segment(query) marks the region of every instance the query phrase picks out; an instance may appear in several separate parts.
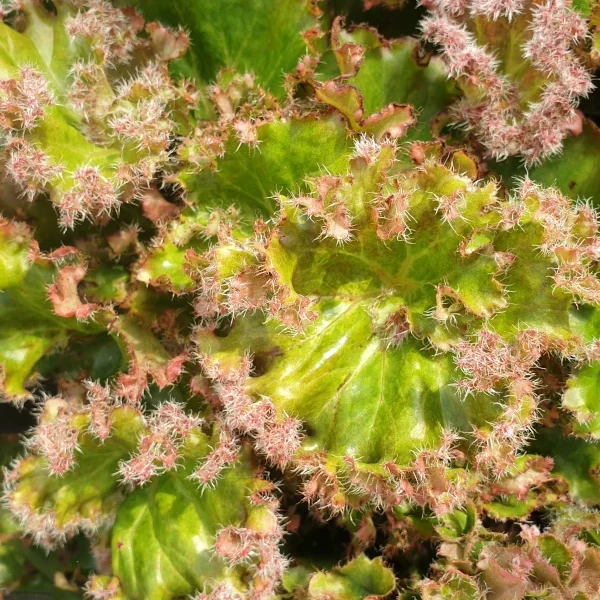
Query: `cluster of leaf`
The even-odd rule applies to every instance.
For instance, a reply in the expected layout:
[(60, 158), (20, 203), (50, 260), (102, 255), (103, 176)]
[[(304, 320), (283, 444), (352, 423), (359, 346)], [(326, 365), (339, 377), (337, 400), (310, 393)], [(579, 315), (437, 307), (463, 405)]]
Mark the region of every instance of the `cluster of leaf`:
[[(11, 592), (46, 592), (57, 598), (242, 600), (398, 598), (408, 600), (591, 600), (600, 596), (600, 405), (600, 241), (595, 203), (600, 193), (600, 132), (575, 107), (597, 63), (597, 6), (583, 3), (503, 0), (424, 3), (431, 16), (397, 1), (240, 0), (15, 0), (0, 3), (0, 378), (2, 399), (35, 417), (36, 425), (22, 442), (1, 436), (4, 505), (0, 513), (0, 587)], [(557, 28), (555, 63), (546, 69), (536, 43)], [(583, 81), (581, 91), (564, 92), (573, 80)]]

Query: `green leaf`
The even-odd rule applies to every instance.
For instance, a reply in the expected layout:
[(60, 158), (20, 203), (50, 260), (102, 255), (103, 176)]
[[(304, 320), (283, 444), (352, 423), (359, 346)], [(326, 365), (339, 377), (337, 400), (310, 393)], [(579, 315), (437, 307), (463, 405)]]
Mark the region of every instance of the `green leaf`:
[[(0, 506), (0, 588), (14, 588), (20, 590), (29, 586), (34, 581), (44, 578), (53, 582), (55, 573), (61, 570), (61, 563), (56, 555), (47, 553), (33, 546), (31, 540), (24, 537), (24, 533), (16, 519), (5, 506)], [(0, 466), (8, 469), (12, 461), (16, 460), (24, 448), (18, 436), (0, 436)], [(4, 479), (5, 471), (0, 474), (0, 480)]]
[(88, 302), (103, 304), (120, 304), (127, 298), (128, 292), (126, 287), (129, 281), (129, 273), (125, 267), (113, 265), (101, 265), (87, 272), (83, 285), (83, 292), (85, 297)]
[(512, 495), (493, 502), (489, 502), (484, 505), (486, 513), (492, 518), (500, 521), (513, 520), (518, 520), (526, 518), (538, 505), (538, 500), (534, 494), (529, 494), (525, 500), (518, 500), (516, 496)]
[(600, 399), (598, 393), (600, 381), (600, 362), (593, 362), (592, 364), (586, 365), (575, 372), (567, 382), (567, 388), (562, 397), (562, 402), (565, 407), (574, 412), (577, 420), (573, 425), (574, 432), (581, 435), (590, 436), (595, 439), (600, 439)]
[(44, 534), (49, 533), (53, 536), (72, 535), (80, 528), (95, 527), (112, 514), (123, 498), (115, 474), (120, 461), (127, 458), (137, 447), (138, 437), (144, 426), (139, 411), (126, 406), (113, 409), (110, 416), (112, 424), (110, 436), (102, 443), (88, 430), (90, 415), (75, 415), (73, 423), (78, 430), (78, 448), (75, 467), (62, 475), (52, 475), (48, 470), (46, 458), (36, 455), (29, 455), (19, 461), (15, 471), (15, 483), (9, 487), (8, 495), (9, 504), (14, 513), (23, 515), (30, 531), (39, 535), (42, 540)]
[(29, 135), (31, 141), (45, 152), (53, 165), (61, 165), (64, 171), (64, 177), (53, 181), (51, 196), (53, 201), (60, 205), (62, 194), (72, 188), (74, 184), (73, 174), (80, 168), (88, 166), (97, 167), (101, 174), (109, 180), (115, 178), (117, 166), (121, 158), (121, 151), (116, 147), (105, 147), (91, 143), (86, 138), (80, 130), (81, 125), (75, 117), (62, 107), (49, 107), (37, 126)]
[(0, 363), (2, 370), (4, 392), (7, 397), (22, 398), (29, 396), (24, 386), (30, 378), (38, 360), (52, 350), (66, 344), (70, 335), (98, 333), (104, 328), (94, 322), (82, 323), (56, 316), (47, 297), (47, 286), (53, 282), (54, 269), (42, 259), (33, 262), (27, 257), (32, 244), (29, 232), (5, 220), (0, 228), (0, 246), (3, 250), (0, 259), (0, 280), (4, 289), (0, 293)]
[[(23, 550), (23, 542), (20, 538), (21, 532), (18, 524), (11, 513), (4, 507), (0, 507), (0, 554), (0, 588), (8, 587), (20, 578), (26, 573), (26, 566), (27, 560)], [(0, 467), (6, 468), (17, 455), (21, 447), (18, 441), (8, 436), (0, 436)], [(1, 472), (0, 479), (4, 479)]]
[[(145, 257), (137, 273), (137, 280), (157, 286), (165, 285), (175, 293), (179, 293), (193, 290), (197, 285), (194, 281), (185, 271), (184, 267), (188, 264), (185, 255), (187, 248), (177, 246), (166, 239), (159, 247), (151, 250), (147, 257)], [(196, 246), (200, 248), (206, 244), (201, 242)], [(192, 247), (196, 244), (188, 244), (187, 247)]]
[(108, 575), (94, 575), (89, 580), (86, 591), (88, 596), (96, 595), (101, 596), (102, 594), (109, 595), (110, 598), (114, 600), (128, 600), (122, 591), (118, 578)]
[(258, 145), (255, 149), (230, 139), (223, 158), (217, 161), (215, 172), (205, 168), (197, 173), (185, 168), (178, 178), (187, 190), (189, 200), (193, 207), (184, 211), (177, 219), (171, 222), (156, 248), (151, 249), (140, 263), (137, 278), (143, 282), (168, 288), (175, 293), (190, 292), (199, 286), (186, 272), (186, 251), (191, 248), (197, 252), (204, 252), (209, 245), (208, 238), (215, 236), (214, 215), (233, 206), (239, 213), (239, 219), (234, 222), (233, 233), (236, 237), (243, 237), (252, 232), (252, 224), (257, 215), (268, 219), (274, 214), (277, 204), (275, 197), (278, 193), (292, 194), (306, 188), (305, 178), (326, 172), (337, 174), (346, 170), (352, 146), (342, 119), (336, 115), (325, 117), (312, 116), (267, 122), (257, 128)]
[(346, 170), (348, 157), (353, 148), (344, 125), (339, 116), (321, 117), (312, 116), (301, 119), (277, 120), (258, 127), (258, 145), (255, 149), (231, 140), (227, 147), (225, 157), (217, 163), (217, 172), (205, 170), (197, 174), (182, 174), (181, 181), (188, 190), (190, 201), (200, 207), (219, 207), (227, 208), (232, 205), (241, 210), (243, 216), (249, 221), (259, 215), (269, 218), (276, 208), (274, 194), (295, 192), (305, 186), (304, 181), (306, 177), (327, 172), (337, 174)]
[(64, 331), (44, 321), (32, 321), (28, 318), (23, 319), (24, 314), (17, 310), (17, 306), (8, 302), (6, 296), (0, 296), (0, 360), (2, 364), (3, 392), (9, 398), (26, 398), (29, 394), (25, 387), (39, 359), (52, 349), (65, 343), (67, 339)]
[(574, 9), (580, 13), (585, 17), (589, 16), (595, 3), (589, 0), (574, 0), (572, 4)]
[(28, 229), (12, 222), (2, 220), (0, 223), (0, 291), (10, 287), (21, 283), (30, 267), (30, 261), (29, 254), (31, 246), (31, 237)]
[(19, 586), (13, 596), (18, 599), (21, 594), (26, 597), (34, 597), (39, 596), (44, 598), (44, 600), (83, 600), (83, 594), (75, 592), (71, 589), (67, 589), (58, 586), (38, 574), (27, 580), (24, 584)]
[(49, 377), (64, 377), (77, 379), (83, 376), (95, 381), (106, 382), (108, 378), (114, 376), (124, 364), (123, 354), (117, 342), (108, 334), (99, 334), (92, 337), (87, 337), (71, 339), (65, 348), (61, 348), (58, 352), (43, 356), (35, 365), (35, 370), (42, 379)]
[(583, 304), (572, 307), (569, 314), (570, 326), (576, 335), (580, 336), (585, 344), (590, 344), (600, 337), (600, 311), (597, 307)]
[[(67, 33), (65, 24), (72, 14), (72, 9), (67, 2), (57, 2), (52, 12), (48, 11), (46, 6), (36, 2), (26, 1), (21, 5), (26, 17), (27, 26), (22, 32), (36, 48), (42, 63), (53, 77), (53, 82), (59, 92), (65, 93), (69, 80), (70, 65), (85, 54), (85, 48)], [(24, 62), (20, 52), (12, 54), (12, 58), (18, 60), (20, 65)]]
[[(186, 478), (190, 472), (188, 463), (176, 471), (167, 473), (129, 495), (118, 511), (112, 534), (113, 570), (122, 582), (123, 589), (132, 600), (166, 600), (186, 595), (221, 581), (229, 581), (236, 587), (241, 587), (244, 569), (227, 566), (215, 553), (215, 536), (220, 529), (229, 525), (243, 526), (252, 511), (248, 497), (252, 484), (252, 472), (247, 458), (226, 470), (213, 489), (198, 490), (198, 485)], [(201, 458), (207, 454), (207, 442), (202, 436), (187, 442), (186, 459)]]
[(26, 13), (26, 26), (21, 33), (0, 21), (0, 79), (12, 78), (17, 75), (19, 67), (23, 65), (30, 65), (44, 73), (55, 90), (60, 94), (65, 93), (70, 65), (78, 56), (71, 38), (67, 34), (65, 28), (65, 20), (69, 14), (69, 9), (66, 3), (58, 3), (59, 11), (55, 16), (50, 15), (42, 5), (34, 2), (24, 2), (23, 7)]
[(477, 523), (477, 512), (474, 504), (470, 504), (463, 510), (456, 509), (439, 518), (439, 524), (435, 527), (439, 534), (448, 539), (458, 539), (471, 533)]
[(597, 471), (600, 466), (600, 445), (563, 434), (558, 427), (552, 429), (540, 428), (528, 451), (550, 457), (554, 460), (553, 476), (564, 480), (568, 483), (570, 496), (576, 501), (596, 504), (600, 503), (600, 480), (597, 475)]
[(0, 546), (0, 588), (8, 587), (26, 574), (27, 570), (26, 565), (27, 562), (22, 550), (22, 542), (17, 539), (10, 539), (3, 542)]
[[(282, 332), (276, 319), (263, 323), (261, 315), (237, 318), (227, 337), (204, 331), (199, 334), (200, 349), (224, 362), (249, 350), (259, 367), (246, 384), (246, 390), (253, 399), (267, 395), (281, 412), (302, 420), (307, 431), (305, 448), (327, 451), (332, 456), (347, 456), (368, 464), (390, 461), (410, 465), (415, 449), (438, 444), (442, 430), (453, 429), (469, 433), (473, 427), (484, 427), (498, 416), (498, 405), (479, 393), (462, 402), (454, 383), (462, 378), (450, 350), (488, 323), (507, 341), (513, 341), (520, 326), (570, 340), (568, 313), (572, 299), (538, 282), (553, 273), (553, 263), (533, 250), (544, 232), (534, 218), (527, 217), (520, 228), (503, 231), (497, 227), (502, 209), (491, 186), (470, 187), (470, 180), (441, 165), (425, 164), (419, 170), (403, 172), (401, 179), (386, 179), (393, 155), (390, 145), (383, 145), (377, 158), (353, 158), (347, 177), (315, 180), (313, 198), (326, 204), (330, 199), (323, 190), (329, 184), (336, 206), (344, 205), (351, 217), (350, 239), (341, 244), (324, 234), (323, 219), (304, 216), (294, 199), (282, 201), (282, 218), (273, 229), (264, 250), (269, 270), (277, 272), (278, 283), (290, 289), (289, 305), (301, 296), (310, 300), (314, 319), (301, 336)], [(379, 199), (408, 192), (409, 242), (391, 235), (387, 240), (374, 216), (373, 204)], [(451, 197), (460, 194), (464, 219), (448, 223), (439, 217), (436, 198)], [(435, 311), (444, 312), (437, 291), (450, 288), (455, 312), (452, 319), (434, 318)], [(501, 282), (494, 251), (514, 252), (515, 260)], [(486, 243), (471, 254), (464, 251), (465, 242), (483, 230)], [(229, 247), (223, 247), (218, 265), (227, 278), (232, 272)], [(504, 282), (521, 286), (507, 300)], [(426, 348), (426, 339), (445, 354)], [(537, 293), (537, 303), (532, 306), (531, 293)]]
[(130, 391), (122, 391), (123, 397), (129, 398), (134, 401), (138, 401), (146, 387), (148, 374), (160, 389), (172, 384), (178, 379), (181, 373), (183, 360), (181, 356), (173, 358), (152, 332), (147, 323), (131, 314), (117, 317), (110, 325), (110, 332), (121, 349), (122, 355), (129, 358), (130, 365), (128, 375), (121, 374), (121, 378), (126, 380), (124, 386)]
[[(26, 27), (21, 31), (16, 31), (4, 23), (0, 24), (0, 79), (11, 79), (19, 76), (19, 70), (24, 66), (33, 66), (44, 75), (55, 93), (64, 101), (71, 84), (70, 70), (73, 64), (86, 56), (81, 44), (77, 44), (67, 32), (66, 23), (73, 10), (66, 2), (57, 2), (57, 12), (50, 13), (42, 3), (25, 2), (23, 6), (26, 14)], [(57, 105), (48, 107), (44, 116), (33, 131), (29, 133), (28, 139), (38, 145), (50, 158), (53, 165), (61, 165), (71, 174), (80, 166), (90, 165), (103, 167), (105, 174), (115, 172), (111, 164), (121, 157), (118, 150), (110, 150), (90, 143), (80, 131), (81, 123), (77, 116), (68, 108)], [(60, 189), (68, 189), (72, 184), (68, 175), (65, 182), (58, 178), (54, 182)], [(106, 169), (109, 164), (113, 169)]]
[(418, 42), (413, 38), (405, 38), (389, 41), (381, 39), (370, 30), (359, 26), (351, 31), (340, 30), (339, 34), (339, 44), (356, 44), (362, 46), (365, 52), (357, 72), (345, 81), (349, 84), (357, 87), (361, 94), (363, 106), (366, 115), (380, 111), (391, 103), (410, 104), (417, 112), (417, 125), (410, 129), (406, 139), (413, 140), (431, 140), (432, 136), (430, 128), (433, 118), (441, 111), (447, 108), (458, 93), (454, 83), (447, 78), (443, 64), (438, 57), (432, 57), (424, 63), (418, 62)]
[(362, 100), (358, 89), (352, 86), (340, 84), (336, 80), (327, 82), (317, 88), (315, 94), (317, 99), (321, 102), (332, 106), (343, 114), (352, 130), (358, 133), (359, 132), (368, 137), (379, 139), (386, 137), (398, 138), (403, 137), (407, 129), (415, 123), (415, 115), (412, 107), (408, 105), (402, 105), (390, 104), (386, 109), (365, 118)]
[[(495, 249), (511, 253), (515, 255), (520, 268), (509, 269), (502, 283), (511, 290), (510, 301), (506, 310), (494, 316), (491, 321), (492, 328), (508, 336), (518, 328), (531, 328), (559, 338), (568, 339), (572, 337), (570, 316), (573, 300), (569, 294), (553, 289), (551, 277), (554, 267), (551, 261), (540, 256), (532, 257), (534, 240), (542, 238), (540, 228), (535, 224), (526, 224), (521, 230), (498, 235), (494, 244)], [(535, 296), (535, 304), (529, 300)]]
[(323, 600), (327, 598), (336, 598), (336, 600), (359, 600), (382, 597), (391, 593), (395, 588), (395, 578), (392, 571), (385, 566), (381, 558), (370, 559), (362, 554), (349, 563), (330, 572), (318, 573), (311, 578), (309, 585), (309, 598), (316, 600)]
[(285, 97), (283, 86), (284, 74), (291, 72), (306, 52), (307, 46), (301, 35), (304, 31), (317, 25), (314, 6), (307, 0), (254, 0), (250, 3), (244, 0), (222, 0), (218, 3), (205, 0), (190, 2), (186, 0), (175, 0), (167, 4), (162, 0), (138, 0), (139, 8), (147, 19), (160, 21), (171, 26), (183, 26), (190, 32), (191, 47), (185, 57), (175, 64), (174, 68), (188, 76), (194, 76), (199, 83), (212, 83), (221, 67), (229, 67), (242, 74), (248, 72), (254, 73), (259, 84), (281, 99)]
[[(0, 23), (0, 80), (20, 80), (26, 68), (39, 72), (52, 93), (43, 98), (34, 124), (18, 134), (20, 142), (7, 148), (6, 153), (16, 161), (40, 162), (40, 172), (15, 177), (30, 196), (46, 192), (56, 206), (61, 207), (61, 223), (69, 227), (85, 219), (96, 219), (123, 201), (130, 201), (133, 189), (124, 183), (123, 170), (118, 177), (119, 167), (129, 170), (133, 185), (143, 178), (136, 169), (143, 160), (145, 168), (158, 169), (164, 155), (151, 143), (137, 147), (133, 144), (124, 142), (111, 125), (112, 117), (123, 116), (123, 110), (135, 122), (138, 104), (119, 91), (119, 84), (154, 59), (153, 69), (159, 70), (159, 57), (127, 41), (136, 57), (124, 57), (121, 65), (107, 64), (100, 52), (94, 52), (87, 41), (69, 33), (69, 20), (79, 9), (69, 2), (45, 3), (28, 1), (23, 4), (25, 15), (20, 21), (18, 29), (12, 29), (5, 23)], [(168, 109), (164, 110), (173, 116), (173, 121), (163, 115), (157, 120), (174, 132), (176, 119), (185, 120), (175, 99)], [(86, 201), (74, 200), (70, 192), (80, 193), (85, 188), (96, 187)], [(93, 75), (78, 75), (78, 69), (85, 67), (94, 71)], [(98, 19), (115, 19), (105, 12), (117, 9), (108, 8)], [(122, 32), (111, 31), (115, 41)], [(90, 97), (96, 105), (93, 110), (89, 109)], [(97, 8), (81, 7), (84, 12), (88, 8), (93, 12)], [(125, 27), (121, 23), (114, 28)], [(124, 35), (132, 35), (129, 29)]]
[(313, 573), (313, 571), (305, 566), (301, 565), (287, 569), (282, 578), (282, 585), (286, 592), (291, 594), (297, 592), (298, 590), (307, 586)]
[(475, 580), (469, 576), (459, 572), (447, 573), (439, 582), (435, 581), (425, 580), (424, 584), (421, 589), (422, 593), (422, 600), (480, 600), (482, 596), (478, 586)]
[(560, 541), (550, 534), (544, 534), (538, 540), (538, 545), (544, 558), (554, 567), (556, 568), (563, 582), (567, 581), (571, 573), (573, 566), (574, 559), (568, 548)]
[(267, 367), (267, 373), (249, 380), (248, 392), (269, 396), (278, 408), (288, 414), (302, 418), (311, 434), (309, 443), (338, 456), (351, 456), (367, 464), (393, 460), (409, 465), (415, 448), (437, 442), (442, 426), (452, 426), (466, 430), (489, 410), (485, 402), (469, 401), (463, 403), (452, 386), (457, 374), (450, 356), (436, 356), (431, 352), (423, 352), (417, 341), (409, 340), (398, 348), (386, 350), (373, 330), (372, 322), (366, 309), (360, 302), (323, 301), (319, 307), (320, 317), (308, 336), (299, 338), (279, 333), (275, 324), (262, 325), (260, 317), (237, 320), (227, 339), (203, 338), (200, 343), (212, 344), (215, 358), (219, 358), (219, 349), (245, 348), (253, 352), (258, 363)]

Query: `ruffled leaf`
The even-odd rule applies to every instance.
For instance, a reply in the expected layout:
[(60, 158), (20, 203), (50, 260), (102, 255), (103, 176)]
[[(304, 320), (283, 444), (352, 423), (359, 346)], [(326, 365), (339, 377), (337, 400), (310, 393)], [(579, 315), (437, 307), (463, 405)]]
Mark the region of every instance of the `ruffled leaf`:
[(293, 0), (289, 2), (280, 2), (276, 0), (258, 0), (249, 4), (241, 0), (230, 0), (218, 4), (207, 2), (190, 3), (185, 0), (177, 0), (169, 5), (159, 0), (145, 0), (138, 5), (147, 19), (156, 20), (171, 26), (183, 25), (190, 31), (191, 49), (185, 57), (174, 66), (187, 76), (194, 76), (199, 83), (212, 83), (221, 67), (229, 67), (242, 74), (247, 72), (255, 74), (260, 85), (268, 89), (278, 97), (285, 97), (283, 86), (283, 74), (291, 72), (308, 49), (302, 33), (316, 27), (318, 11), (309, 0)]
[(37, 249), (28, 229), (7, 221), (0, 223), (0, 244), (2, 248), (0, 278), (4, 289), (0, 294), (0, 359), (2, 366), (3, 390), (7, 398), (22, 399), (29, 396), (25, 386), (31, 377), (37, 362), (50, 351), (66, 344), (70, 335), (88, 335), (102, 331), (103, 327), (93, 322), (81, 323), (73, 318), (62, 318), (56, 315), (47, 297), (47, 287), (53, 282), (55, 269), (47, 262), (36, 257)]
[(572, 376), (567, 383), (567, 388), (563, 396), (562, 401), (564, 406), (575, 413), (577, 422), (573, 427), (575, 433), (596, 439), (600, 439), (600, 416), (598, 406), (598, 392), (600, 380), (600, 362), (594, 362), (583, 367)]
[(572, 498), (578, 501), (596, 504), (600, 501), (600, 481), (597, 474), (600, 466), (600, 448), (597, 444), (562, 434), (558, 428), (548, 429), (544, 428), (539, 430), (531, 445), (531, 450), (539, 454), (551, 457), (554, 461), (553, 475), (567, 482), (569, 487), (569, 492)]
[[(287, 562), (278, 552), (282, 531), (275, 509), (278, 501), (269, 493), (274, 487), (267, 482), (256, 478), (252, 460), (247, 450), (230, 458), (209, 485), (197, 486), (204, 480), (200, 472), (207, 473), (219, 448), (198, 429), (189, 429), (184, 443), (180, 450), (180, 461), (177, 469), (172, 469), (130, 494), (118, 510), (112, 534), (113, 568), (127, 596), (135, 600), (176, 598), (201, 589), (218, 599), (220, 593), (255, 593), (270, 598), (278, 585)], [(140, 451), (144, 452), (143, 440)]]
[(258, 214), (264, 217), (270, 217), (276, 208), (274, 197), (276, 193), (288, 193), (303, 187), (305, 178), (328, 171), (335, 175), (345, 170), (352, 146), (342, 122), (338, 117), (320, 118), (314, 116), (301, 119), (278, 120), (257, 126), (257, 148), (231, 140), (226, 149), (224, 158), (216, 162), (216, 172), (204, 170), (197, 174), (182, 174), (181, 181), (188, 191), (191, 202), (201, 206), (226, 208), (232, 205), (239, 209), (246, 219), (253, 218)]
[[(49, 472), (48, 458), (34, 454), (21, 458), (12, 471), (8, 483), (7, 500), (12, 511), (21, 518), (27, 531), (35, 536), (40, 542), (50, 545), (81, 530), (94, 530), (113, 514), (123, 497), (115, 475), (120, 461), (128, 457), (137, 447), (138, 437), (145, 428), (139, 412), (129, 406), (112, 409), (108, 426), (112, 434), (102, 444), (90, 428), (91, 415), (75, 415), (70, 424), (77, 437), (76, 444), (79, 449), (75, 466), (62, 475), (56, 475)], [(63, 449), (56, 449), (68, 455), (71, 451), (69, 439), (62, 439)], [(48, 405), (46, 411), (53, 410)]]
[(362, 108), (367, 116), (382, 110), (392, 103), (411, 105), (417, 114), (417, 125), (408, 132), (408, 139), (428, 140), (432, 137), (430, 128), (433, 119), (441, 111), (447, 108), (457, 93), (454, 83), (448, 80), (441, 60), (437, 57), (418, 57), (422, 49), (414, 38), (407, 38), (389, 41), (380, 37), (372, 30), (362, 26), (349, 30), (341, 29), (339, 20), (333, 24), (332, 44), (340, 73), (345, 76), (346, 83), (357, 88), (360, 92)]
[(333, 597), (343, 600), (359, 600), (380, 598), (389, 594), (395, 589), (395, 578), (392, 571), (385, 566), (381, 558), (370, 559), (362, 554), (349, 563), (330, 572), (318, 573), (311, 578), (308, 590), (309, 598), (316, 600), (322, 600)]

